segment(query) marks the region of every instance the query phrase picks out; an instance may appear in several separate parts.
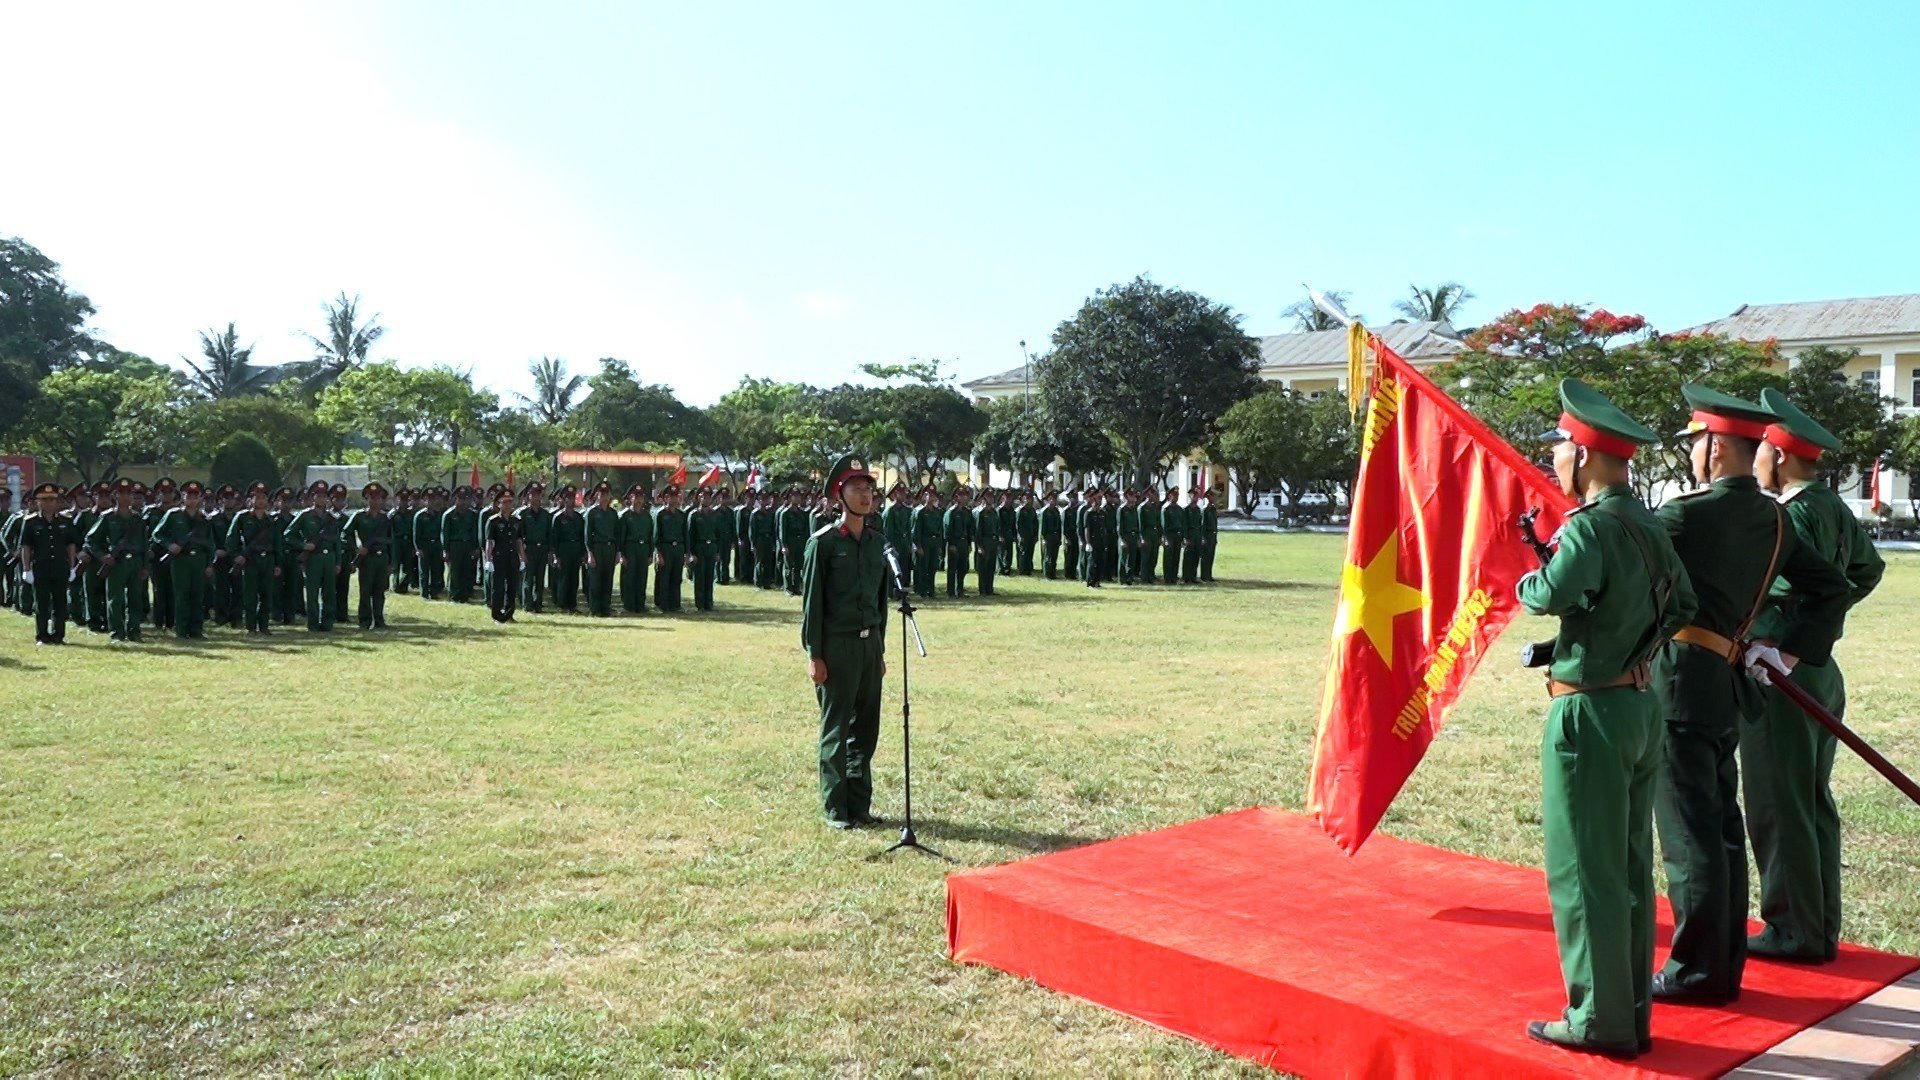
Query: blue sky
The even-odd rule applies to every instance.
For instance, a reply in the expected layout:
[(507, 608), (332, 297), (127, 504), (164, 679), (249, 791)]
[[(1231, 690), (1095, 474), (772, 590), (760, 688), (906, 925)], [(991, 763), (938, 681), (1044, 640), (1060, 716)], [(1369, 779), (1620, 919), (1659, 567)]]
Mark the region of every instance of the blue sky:
[(1276, 332), (1301, 283), (1354, 291), (1354, 309), (1381, 320), (1408, 283), (1458, 279), (1477, 292), (1467, 323), (1543, 300), (1597, 303), (1674, 330), (1752, 303), (1920, 290), (1919, 6), (1907, 4), (1328, 5), (1234, 4), (460, 4), (346, 2), (16, 11), (0, 14), (0, 38), (29, 42), (20, 78), (62, 105), (0, 116), (5, 145), (36, 147), (32, 168), (0, 170), (0, 230), (41, 245), (98, 304), (100, 327), (119, 345), (168, 360), (194, 349), (194, 330), (234, 319), (265, 360), (295, 359), (326, 295), (357, 290), (390, 328), (381, 350), (404, 364), (455, 363), (504, 392), (520, 388), (530, 356), (559, 354), (584, 371), (608, 354), (706, 404), (745, 374), (837, 383), (863, 362), (942, 357), (965, 379), (1015, 366), (1095, 289), (1143, 273), (1231, 304), (1252, 333)]

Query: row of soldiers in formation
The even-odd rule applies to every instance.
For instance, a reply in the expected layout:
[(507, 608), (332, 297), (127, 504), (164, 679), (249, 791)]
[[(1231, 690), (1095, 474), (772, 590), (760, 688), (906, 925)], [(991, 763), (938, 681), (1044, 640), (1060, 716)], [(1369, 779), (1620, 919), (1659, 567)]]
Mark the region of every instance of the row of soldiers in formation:
[[(37, 489), (34, 507), (10, 511), (11, 493), (0, 487), (0, 543), (9, 571), (0, 577), (0, 600), (35, 618), (37, 642), (63, 644), (69, 618), (117, 641), (138, 641), (145, 626), (201, 638), (209, 621), (259, 634), (302, 621), (311, 631), (330, 632), (352, 606), (361, 629), (383, 629), (388, 591), (463, 602), (485, 599), (496, 622), (512, 621), (518, 608), (543, 613), (549, 598), (560, 610), (610, 617), (616, 602), (627, 613), (681, 610), (683, 573), (698, 611), (712, 610), (715, 586), (738, 582), (800, 595), (802, 554), (808, 537), (835, 518), (836, 510), (822, 494), (795, 487), (782, 494), (745, 491), (737, 507), (723, 487), (682, 490), (670, 484), (654, 498), (644, 486), (629, 487), (616, 510), (607, 482), (588, 491), (530, 483), (516, 495), (504, 486), (406, 489), (369, 484), (360, 490), (365, 506), (349, 510), (345, 485), (318, 482), (301, 492), (254, 483), (247, 491), (160, 479), (151, 489), (132, 481)], [(877, 525), (911, 566), (915, 591), (932, 597), (936, 572), (945, 570), (948, 596), (963, 596), (969, 570), (978, 571), (980, 594), (993, 595), (996, 574), (1036, 572), (1036, 553), (1048, 579), (1061, 573), (1088, 584), (1153, 582), (1162, 559), (1167, 584), (1210, 582), (1219, 523), (1209, 497), (1196, 491), (1183, 507), (1175, 490), (1162, 501), (1149, 491), (1047, 492), (1039, 508), (1032, 493), (982, 489), (977, 507), (969, 487), (956, 488), (950, 507), (928, 486), (913, 506), (898, 483)]]
[[(1844, 679), (1832, 651), (1850, 609), (1877, 588), (1885, 566), (1850, 507), (1819, 478), (1821, 456), (1841, 445), (1833, 434), (1771, 388), (1756, 404), (1694, 384), (1685, 385), (1692, 470), (1701, 487), (1649, 511), (1629, 487), (1632, 456), (1659, 437), (1591, 388), (1571, 378), (1560, 383), (1563, 414), (1550, 439), (1561, 490), (1583, 504), (1567, 517), (1551, 560), (1519, 582), (1518, 599), (1529, 610), (1561, 620), (1548, 671), (1549, 707), (1541, 755), (1545, 863), (1568, 1005), (1559, 1019), (1530, 1024), (1528, 1034), (1544, 1042), (1623, 1059), (1649, 1050), (1654, 1001), (1716, 1006), (1738, 1000), (1748, 957), (1815, 965), (1835, 960), (1841, 936), (1841, 823), (1830, 785), (1837, 740), (1774, 685), (1781, 670), (1837, 718), (1846, 710)], [(1667, 962), (1654, 969), (1653, 837), (1657, 825), (1675, 924)], [(1748, 935), (1747, 841), (1759, 870), (1760, 932)]]

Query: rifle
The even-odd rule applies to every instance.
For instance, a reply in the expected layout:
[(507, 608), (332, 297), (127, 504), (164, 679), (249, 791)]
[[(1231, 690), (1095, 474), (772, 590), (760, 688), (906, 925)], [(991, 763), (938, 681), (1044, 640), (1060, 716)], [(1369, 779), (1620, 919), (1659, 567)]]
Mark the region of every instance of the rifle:
[(1920, 806), (1920, 785), (1903, 772), (1793, 681), (1789, 673), (1763, 657), (1759, 662), (1766, 673), (1770, 684), (1801, 709), (1805, 714), (1825, 728), (1916, 804)]

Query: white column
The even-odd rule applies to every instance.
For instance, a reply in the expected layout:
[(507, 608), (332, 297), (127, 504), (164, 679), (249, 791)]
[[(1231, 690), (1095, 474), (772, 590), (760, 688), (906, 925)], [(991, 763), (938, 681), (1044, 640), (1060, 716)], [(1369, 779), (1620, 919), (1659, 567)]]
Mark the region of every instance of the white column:
[[(1898, 385), (1897, 353), (1891, 350), (1880, 353), (1880, 392), (1882, 396), (1894, 398), (1904, 404), (1909, 400), (1909, 389)], [(1883, 473), (1881, 479), (1882, 496), (1890, 509), (1898, 516), (1906, 508), (1906, 491), (1905, 478), (1897, 474)]]

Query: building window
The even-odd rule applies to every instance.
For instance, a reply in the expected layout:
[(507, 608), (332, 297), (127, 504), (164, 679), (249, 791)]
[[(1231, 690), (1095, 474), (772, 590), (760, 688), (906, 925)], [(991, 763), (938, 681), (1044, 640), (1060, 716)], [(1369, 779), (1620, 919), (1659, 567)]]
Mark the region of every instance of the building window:
[(1920, 368), (1916, 368), (1912, 378), (1910, 404), (1916, 408), (1920, 408)]
[(1880, 372), (1879, 368), (1871, 368), (1861, 372), (1859, 380), (1860, 384), (1878, 394), (1881, 389)]

